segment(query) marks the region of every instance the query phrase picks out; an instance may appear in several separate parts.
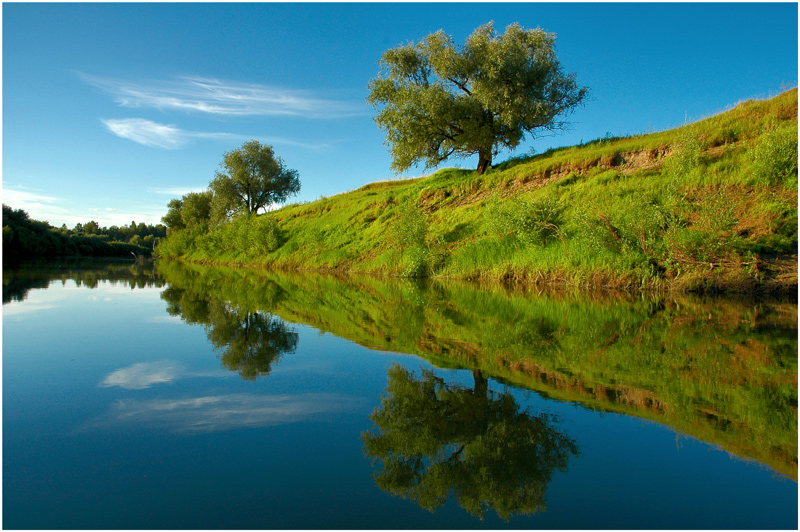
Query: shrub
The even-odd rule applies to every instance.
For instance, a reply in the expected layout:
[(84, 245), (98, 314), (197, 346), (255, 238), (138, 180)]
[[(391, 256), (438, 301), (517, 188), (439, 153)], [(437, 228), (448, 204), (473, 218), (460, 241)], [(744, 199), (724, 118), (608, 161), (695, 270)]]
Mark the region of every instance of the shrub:
[(700, 165), (701, 151), (701, 145), (699, 139), (687, 129), (678, 136), (677, 148), (671, 157), (667, 159), (665, 165), (668, 175), (677, 181), (690, 175)]
[(488, 213), (490, 229), (499, 237), (512, 233), (523, 244), (544, 246), (559, 235), (562, 220), (562, 210), (557, 199), (550, 197), (544, 197), (528, 202), (522, 200), (502, 201), (495, 197), (488, 204)]
[(790, 185), (797, 186), (798, 166), (798, 130), (796, 125), (781, 127), (769, 126), (752, 148), (750, 155), (753, 181), (758, 184), (771, 185), (784, 183)]
[(414, 245), (403, 253), (403, 259), (401, 277), (412, 278), (418, 278), (425, 277), (429, 274), (430, 270), (429, 258), (430, 252), (426, 247), (419, 245)]
[(426, 216), (418, 206), (414, 200), (410, 199), (400, 205), (399, 210), (399, 216), (392, 229), (394, 240), (401, 250), (414, 246), (425, 247), (428, 230), (428, 224)]

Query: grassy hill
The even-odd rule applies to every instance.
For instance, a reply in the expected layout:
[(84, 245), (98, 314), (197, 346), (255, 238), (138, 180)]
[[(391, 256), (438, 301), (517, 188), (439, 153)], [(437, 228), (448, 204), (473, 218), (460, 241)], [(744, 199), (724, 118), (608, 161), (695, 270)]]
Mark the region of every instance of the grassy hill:
[(797, 286), (797, 92), (795, 88), (767, 101), (747, 101), (724, 113), (675, 129), (659, 133), (596, 140), (590, 143), (506, 161), (480, 176), (466, 169), (445, 169), (425, 178), (372, 183), (357, 190), (308, 203), (289, 205), (267, 215), (241, 218), (210, 229), (199, 227), (173, 232), (157, 248), (158, 255), (192, 261), (247, 265), (279, 269), (334, 271), (413, 277), (494, 280), (528, 284), (707, 291), (795, 292)]

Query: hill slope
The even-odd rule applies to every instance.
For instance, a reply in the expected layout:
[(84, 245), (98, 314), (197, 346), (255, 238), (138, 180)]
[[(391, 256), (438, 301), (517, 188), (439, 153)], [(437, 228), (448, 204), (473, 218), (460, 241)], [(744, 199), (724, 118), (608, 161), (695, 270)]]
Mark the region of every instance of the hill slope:
[(310, 203), (289, 205), (268, 215), (238, 219), (214, 228), (197, 227), (172, 233), (156, 250), (162, 256), (201, 262), (243, 264), (280, 269), (333, 270), (360, 273), (563, 284), (568, 286), (692, 290), (795, 291), (797, 286), (797, 89), (793, 89), (767, 101), (747, 101), (724, 113), (671, 131), (620, 138), (607, 138), (526, 158), (511, 159), (478, 177), (474, 171), (449, 168), (419, 179), (373, 183), (360, 189)]

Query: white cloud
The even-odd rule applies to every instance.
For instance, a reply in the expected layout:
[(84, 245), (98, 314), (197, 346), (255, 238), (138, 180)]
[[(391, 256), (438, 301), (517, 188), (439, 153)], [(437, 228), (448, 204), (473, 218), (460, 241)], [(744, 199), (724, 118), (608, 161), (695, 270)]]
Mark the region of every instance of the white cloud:
[(360, 404), (353, 398), (332, 394), (310, 393), (297, 395), (260, 395), (234, 394), (173, 399), (162, 399), (121, 401), (114, 404), (110, 412), (89, 424), (87, 428), (96, 428), (114, 425), (135, 423), (150, 428), (158, 428), (179, 432), (215, 432), (248, 427), (264, 427), (288, 424), (309, 419), (321, 415), (352, 410)]
[(42, 195), (37, 193), (24, 190), (14, 189), (7, 189), (3, 188), (3, 202), (13, 206), (25, 204), (27, 205), (36, 204), (34, 205), (52, 204), (58, 201), (56, 197)]
[(129, 119), (116, 119), (100, 120), (113, 134), (147, 146), (169, 149), (177, 149), (187, 144), (191, 135), (171, 125), (160, 124), (146, 119), (133, 118)]
[(106, 78), (78, 73), (83, 80), (111, 96), (120, 106), (132, 108), (152, 108), (164, 111), (184, 111), (226, 116), (294, 116), (312, 118), (336, 118), (367, 114), (366, 104), (362, 102), (337, 100), (318, 97), (311, 92), (257, 84), (224, 81), (199, 77), (181, 77), (170, 80), (150, 80), (132, 81)]
[(38, 193), (25, 190), (4, 187), (2, 191), (2, 202), (13, 209), (21, 209), (27, 212), (31, 219), (43, 221), (49, 221), (52, 225), (56, 225), (55, 221), (59, 221), (58, 226), (65, 222), (70, 227), (79, 222), (84, 223), (90, 220), (86, 217), (82, 217), (76, 216), (73, 212), (62, 206), (63, 200), (55, 197), (43, 195)]

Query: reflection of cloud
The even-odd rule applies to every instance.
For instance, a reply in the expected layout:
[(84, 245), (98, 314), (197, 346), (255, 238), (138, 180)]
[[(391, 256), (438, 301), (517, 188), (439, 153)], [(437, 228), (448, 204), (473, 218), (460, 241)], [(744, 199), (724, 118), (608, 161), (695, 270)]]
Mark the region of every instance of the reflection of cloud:
[(313, 118), (333, 118), (366, 114), (366, 104), (360, 101), (340, 101), (316, 97), (308, 91), (297, 90), (254, 84), (193, 77), (182, 77), (171, 80), (143, 80), (137, 82), (106, 78), (78, 73), (83, 80), (110, 95), (120, 106), (132, 108), (152, 108), (164, 111), (184, 111), (226, 116), (299, 116)]
[(156, 399), (140, 401), (120, 401), (112, 406), (111, 412), (92, 422), (88, 428), (94, 428), (122, 424), (137, 424), (151, 428), (160, 428), (178, 432), (215, 432), (250, 427), (264, 427), (288, 424), (309, 419), (315, 416), (351, 410), (359, 403), (351, 398), (333, 394), (269, 395), (228, 394), (224, 395), (177, 399)]
[(169, 383), (177, 379), (180, 375), (180, 368), (176, 363), (169, 361), (161, 361), (157, 362), (138, 363), (115, 371), (109, 374), (100, 385), (102, 387), (108, 387), (117, 386), (127, 389), (144, 389), (156, 384), (165, 383)]
[(3, 316), (9, 316), (41, 311), (56, 308), (55, 305), (44, 303), (29, 302), (23, 302), (11, 301), (3, 303), (2, 312)]

